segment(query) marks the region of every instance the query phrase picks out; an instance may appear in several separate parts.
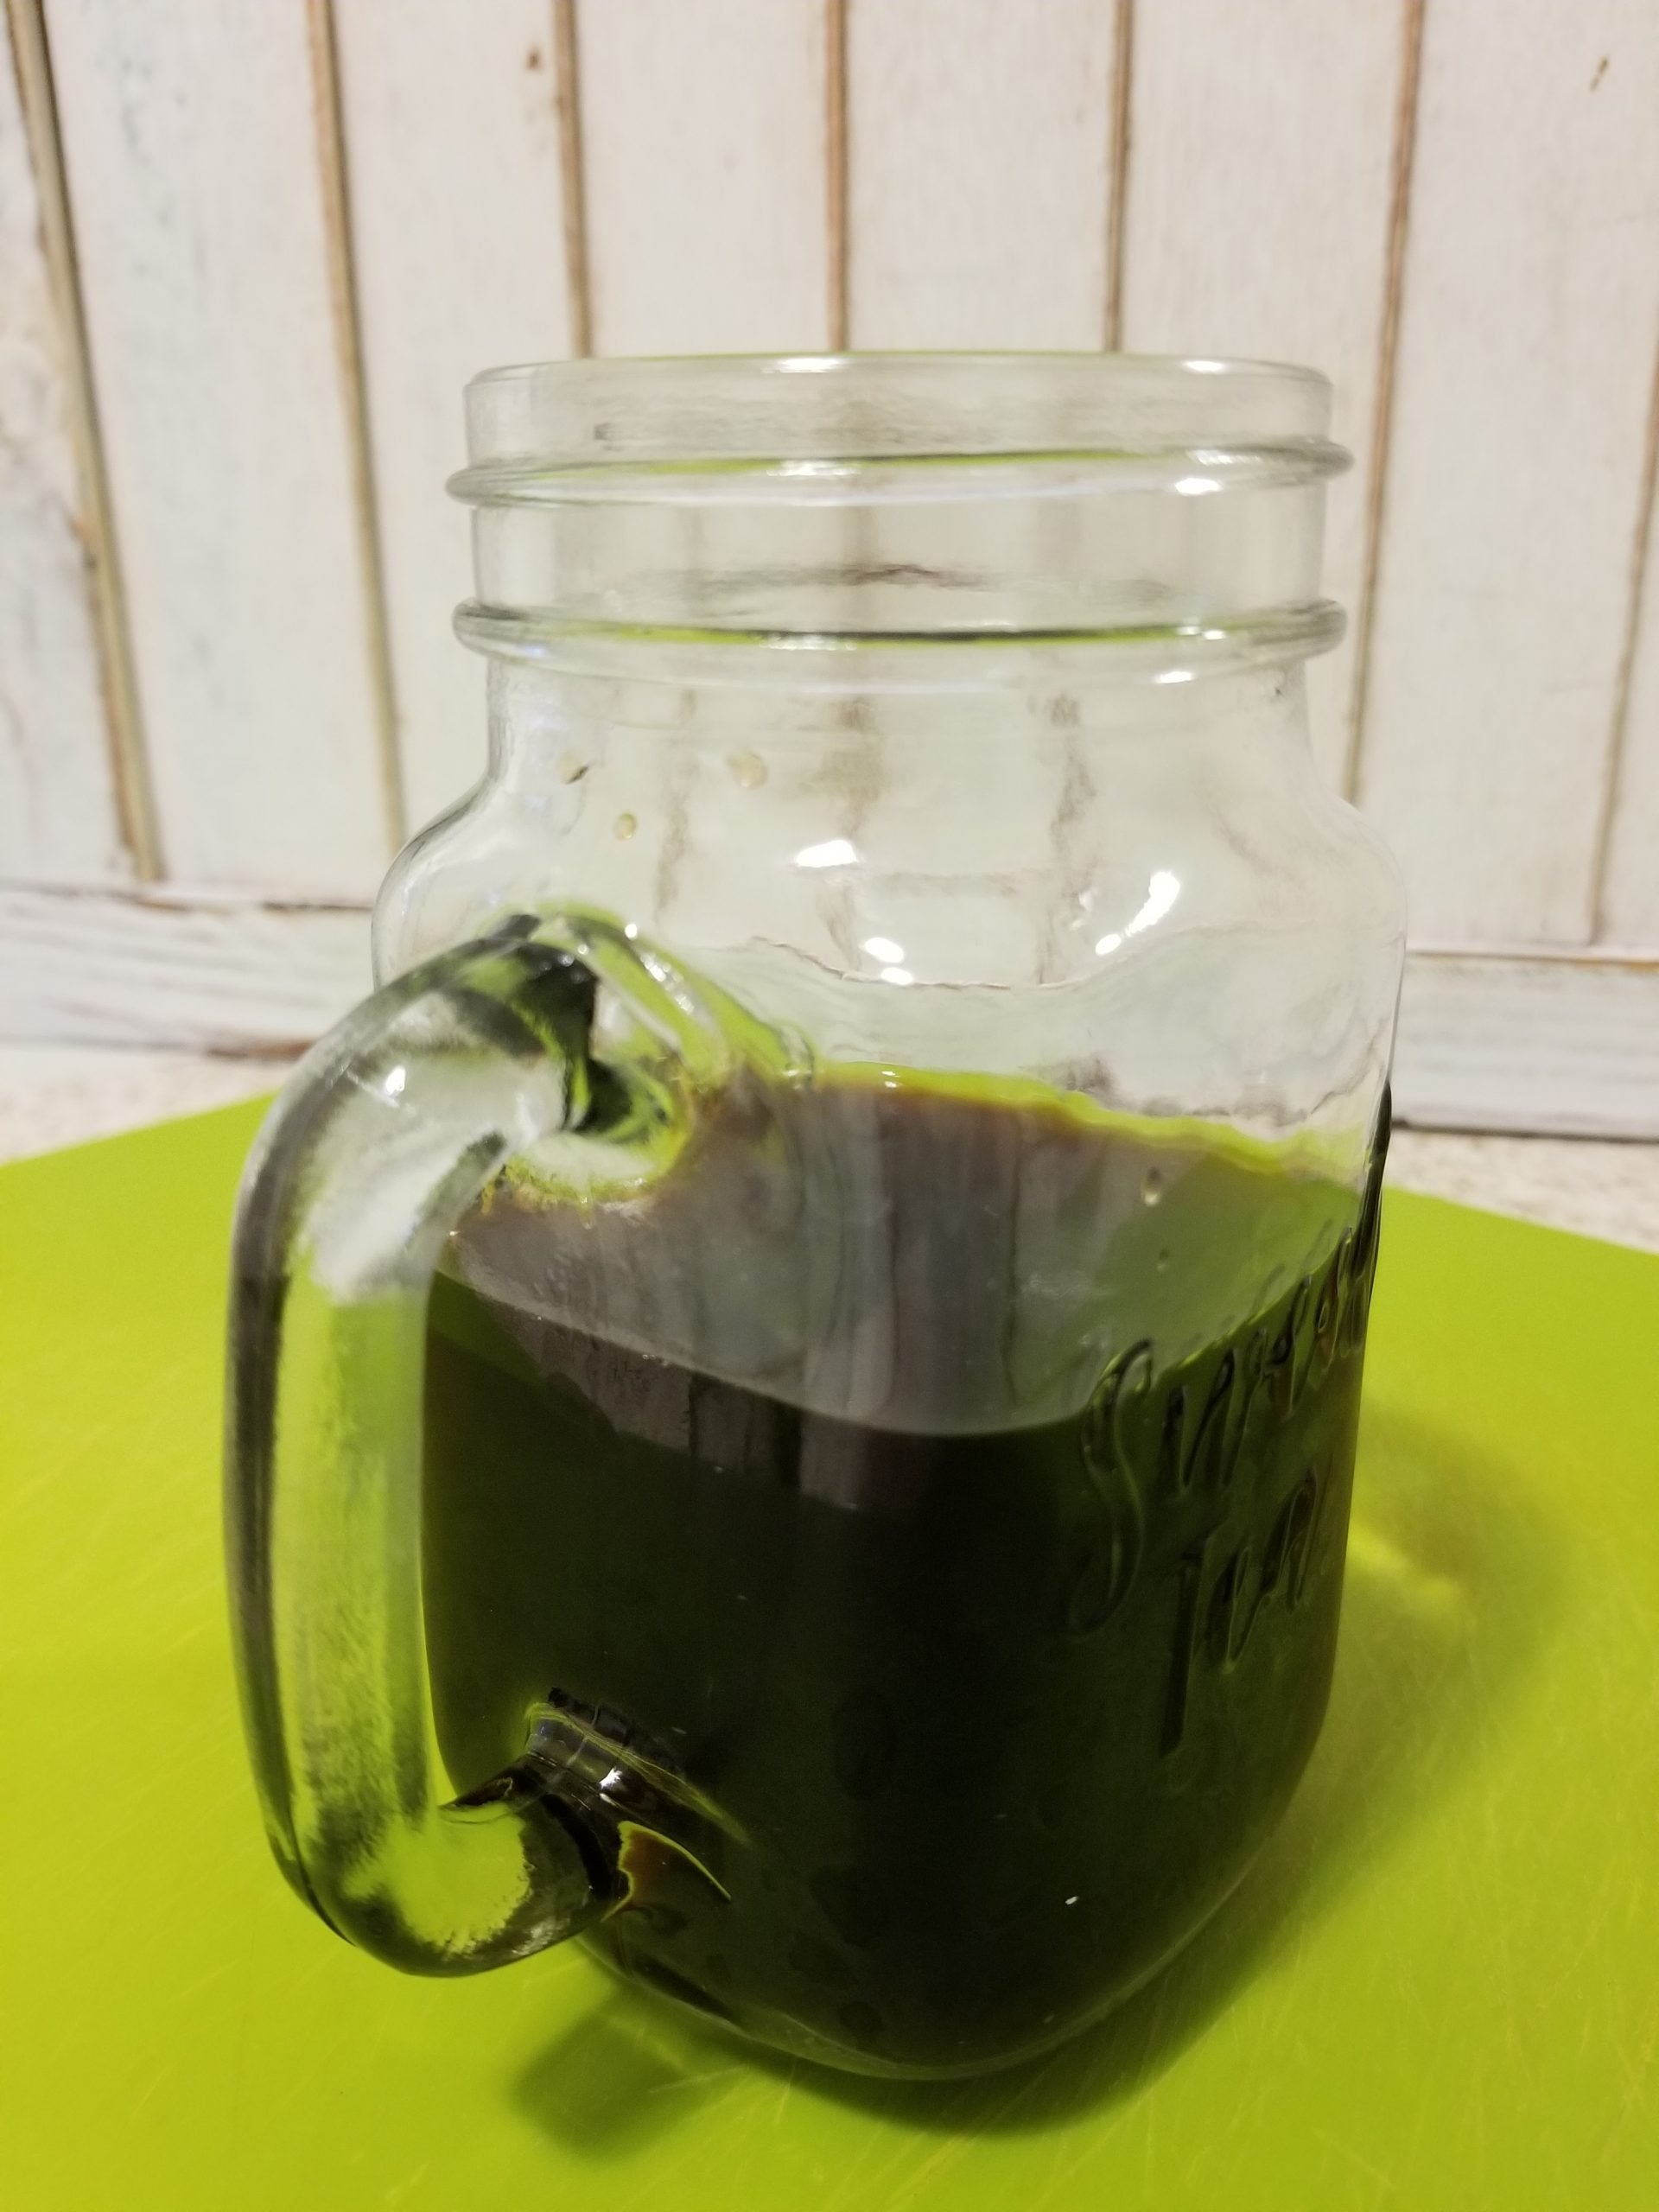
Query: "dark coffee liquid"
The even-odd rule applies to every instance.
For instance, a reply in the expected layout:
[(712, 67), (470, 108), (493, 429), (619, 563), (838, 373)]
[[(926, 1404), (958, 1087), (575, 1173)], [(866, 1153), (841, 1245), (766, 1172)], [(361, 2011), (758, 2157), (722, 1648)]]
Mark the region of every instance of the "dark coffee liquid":
[[(870, 2067), (942, 2072), (1003, 2062), (1061, 2038), (1153, 1969), (1226, 1894), (1284, 1807), (1320, 1726), (1335, 1649), (1376, 1197), (1278, 1166), (1234, 1140), (1173, 1136), (1027, 1096), (888, 1082), (835, 1083), (719, 1111), (652, 1197), (588, 1210), (500, 1189), (465, 1229), (434, 1295), (428, 1350), (424, 1593), (440, 1739), (456, 1784), (474, 1788), (522, 1751), (529, 1708), (550, 1696), (681, 1774), (719, 1808), (689, 1860), (665, 1857), (594, 1939), (621, 1968), (784, 2044)], [(645, 1283), (664, 1334), (706, 1343), (719, 1363), (665, 1359), (571, 1325), (570, 1313), (633, 1313)], [(753, 1306), (750, 1378), (734, 1298)], [(826, 1314), (845, 1343), (798, 1340)], [(731, 1297), (682, 1280), (718, 1268)]]

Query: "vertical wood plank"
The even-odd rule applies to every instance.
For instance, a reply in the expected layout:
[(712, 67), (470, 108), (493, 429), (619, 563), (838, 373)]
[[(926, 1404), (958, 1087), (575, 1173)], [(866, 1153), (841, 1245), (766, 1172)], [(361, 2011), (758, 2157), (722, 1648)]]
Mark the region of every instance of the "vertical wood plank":
[(823, 0), (582, 0), (576, 11), (594, 349), (601, 353), (817, 349), (828, 344), (830, 291), (825, 143), (827, 56)]
[(1590, 0), (1567, 10), (1546, 0), (1510, 0), (1497, 35), (1483, 0), (1434, 0), (1427, 9), (1389, 454), (1386, 526), (1380, 553), (1358, 788), (1405, 865), (1419, 941), (1581, 943), (1590, 937), (1605, 777), (1608, 775), (1659, 308), (1659, 21), (1648, 0)]
[(470, 0), (334, 0), (358, 302), (404, 774), (411, 823), (423, 821), (461, 795), (485, 766), (482, 666), (454, 639), (450, 614), (470, 588), (467, 515), (444, 494), (445, 478), (465, 461), (461, 391), (468, 378), (491, 365), (562, 356), (570, 350), (551, 11), (547, 0), (499, 0), (481, 10)]
[(1130, 350), (1255, 356), (1308, 363), (1329, 374), (1334, 385), (1333, 435), (1355, 454), (1354, 474), (1332, 487), (1325, 587), (1350, 613), (1350, 640), (1308, 671), (1315, 750), (1332, 782), (1339, 782), (1348, 753), (1354, 634), (1367, 568), (1366, 530), (1385, 301), (1391, 188), (1408, 0), (1258, 0), (1246, 11), (1231, 0), (1154, 0), (1136, 11), (1131, 105), (1133, 155), (1125, 211), (1122, 343)]
[(48, 256), (49, 162), (38, 181), (22, 99), (23, 39), (39, 34), (21, 7), (0, 14), (0, 875), (43, 883), (118, 883), (133, 874), (133, 857), (124, 827), (101, 673), (88, 504), (73, 433), (74, 334), (63, 311), (67, 267), (55, 286)]
[(305, 10), (237, 0), (183, 10), (163, 0), (47, 0), (47, 20), (112, 499), (123, 547), (134, 652), (163, 844), (174, 875), (207, 882), (322, 892), (365, 890), (384, 865), (391, 837), (378, 732), (385, 705), (376, 689), (348, 398), (333, 298), (317, 96)]
[(1115, 17), (1105, 0), (1046, 0), (1040, 12), (999, 0), (849, 0), (850, 340), (863, 347), (1099, 347), (1106, 334)]
[(1634, 947), (1659, 947), (1659, 358), (1656, 353), (1649, 425), (1643, 515), (1637, 540), (1631, 551), (1632, 626), (1618, 737), (1622, 741), (1607, 796), (1610, 817), (1605, 826), (1604, 876), (1598, 899), (1597, 934), (1604, 943)]

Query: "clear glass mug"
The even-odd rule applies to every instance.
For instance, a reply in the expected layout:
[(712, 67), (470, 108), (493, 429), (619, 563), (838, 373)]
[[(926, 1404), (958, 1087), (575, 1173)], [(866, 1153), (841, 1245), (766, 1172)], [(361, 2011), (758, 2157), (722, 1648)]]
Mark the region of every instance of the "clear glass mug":
[(464, 1973), (582, 1934), (612, 1966), (767, 2044), (859, 2069), (941, 2075), (1009, 2063), (1070, 2035), (1151, 1973), (1226, 1896), (1286, 1806), (1321, 1725), (1338, 1622), (1403, 924), (1398, 878), (1367, 828), (1323, 786), (1307, 748), (1302, 662), (1340, 632), (1318, 588), (1329, 390), (1316, 375), (1258, 365), (1061, 356), (588, 362), (495, 372), (467, 392), (478, 590), (458, 627), (490, 661), (489, 772), (394, 864), (374, 918), (378, 991), (301, 1064), (250, 1162), (236, 1235), (229, 1459), (231, 1572), (246, 1722), (273, 1847), (293, 1885), (339, 1933), (406, 1969)]

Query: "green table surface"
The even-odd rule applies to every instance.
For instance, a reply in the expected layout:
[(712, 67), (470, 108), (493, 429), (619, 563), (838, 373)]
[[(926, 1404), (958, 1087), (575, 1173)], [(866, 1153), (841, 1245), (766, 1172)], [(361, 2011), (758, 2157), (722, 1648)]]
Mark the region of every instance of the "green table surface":
[(1026, 2072), (948, 2087), (868, 2083), (755, 2056), (616, 1984), (574, 1948), (462, 1983), (406, 1980), (342, 1945), (295, 1903), (268, 1859), (238, 1741), (222, 1594), (217, 1468), (222, 1298), (232, 1192), (257, 1111), (242, 1108), (0, 1170), (0, 2194), (18, 2212), (523, 2206), (907, 2208), (1385, 2208), (1623, 2212), (1659, 2202), (1659, 1259), (1413, 1198), (1388, 1204), (1338, 1683), (1321, 1748), (1287, 1822), (1231, 1904), (1176, 1966), (1090, 2037)]

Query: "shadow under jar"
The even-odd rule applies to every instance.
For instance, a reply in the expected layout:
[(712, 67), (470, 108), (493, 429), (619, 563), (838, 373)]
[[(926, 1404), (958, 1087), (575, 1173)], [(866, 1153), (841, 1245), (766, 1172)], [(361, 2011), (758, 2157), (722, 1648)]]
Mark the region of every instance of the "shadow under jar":
[(950, 2075), (1014, 2062), (1072, 2034), (1155, 1969), (1226, 1896), (1286, 1806), (1321, 1724), (1336, 1641), (1403, 925), (1395, 872), (1309, 754), (1302, 666), (1341, 626), (1318, 590), (1329, 390), (1297, 369), (1113, 357), (895, 357), (574, 363), (490, 373), (467, 391), (478, 593), (458, 626), (490, 659), (489, 772), (397, 861), (376, 909), (377, 993), (307, 1058), (267, 1126), (244, 1185), (232, 1317), (230, 1548), (245, 1714), (273, 1844), (295, 1886), (340, 1933), (405, 1968), (467, 1972), (581, 1933), (614, 1967), (777, 2047), (867, 2071)]

